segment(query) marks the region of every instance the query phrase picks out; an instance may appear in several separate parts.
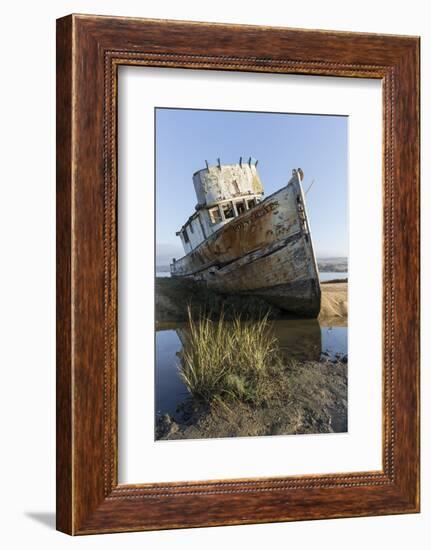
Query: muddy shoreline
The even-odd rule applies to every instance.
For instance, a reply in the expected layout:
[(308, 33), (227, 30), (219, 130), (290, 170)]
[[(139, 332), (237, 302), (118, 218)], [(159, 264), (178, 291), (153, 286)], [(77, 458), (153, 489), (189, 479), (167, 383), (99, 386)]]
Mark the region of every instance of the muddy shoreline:
[(347, 431), (347, 356), (334, 361), (304, 362), (294, 362), (284, 367), (284, 371), (275, 383), (282, 384), (281, 392), (283, 397), (268, 406), (256, 408), (240, 401), (225, 405), (214, 404), (208, 405), (191, 398), (179, 405), (174, 415), (166, 414), (157, 419), (155, 430), (155, 440), (199, 439), (235, 437), (329, 433), (342, 433)]
[(295, 321), (300, 321), (262, 300), (248, 297), (220, 295), (208, 290), (204, 284), (185, 279), (156, 278), (156, 298), (157, 326), (163, 329), (172, 324), (187, 322), (187, 306), (191, 306), (195, 315), (209, 314), (217, 318), (222, 312), (227, 320), (240, 314), (244, 318), (258, 319), (267, 314), (276, 323), (291, 323), (293, 319), (294, 326), (286, 332), (290, 338), (277, 336), (281, 349), (287, 350), (279, 369), (270, 380), (271, 387), (279, 389), (278, 397), (267, 405), (257, 407), (242, 401), (222, 404), (213, 402), (209, 404), (192, 397), (186, 399), (177, 406), (174, 413), (164, 414), (156, 419), (155, 436), (157, 440), (219, 438), (234, 437), (328, 433), (347, 432), (347, 355), (327, 356), (321, 353), (321, 327), (346, 327), (348, 317), (347, 294), (347, 280), (336, 280), (322, 283), (321, 311), (318, 320), (308, 320), (309, 329), (313, 327), (316, 338), (310, 340), (310, 354), (301, 353), (301, 359), (296, 359), (289, 339), (304, 338), (304, 334), (295, 332)]

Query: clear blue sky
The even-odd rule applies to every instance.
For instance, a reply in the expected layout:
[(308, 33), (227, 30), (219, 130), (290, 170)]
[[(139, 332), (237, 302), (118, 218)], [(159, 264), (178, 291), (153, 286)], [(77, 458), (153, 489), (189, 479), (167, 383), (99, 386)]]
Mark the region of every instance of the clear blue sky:
[(238, 162), (240, 156), (247, 160), (251, 156), (258, 160), (258, 170), (267, 196), (286, 184), (290, 178), (293, 168), (302, 167), (305, 176), (303, 184), (305, 191), (314, 179), (314, 184), (306, 198), (310, 224), (317, 257), (348, 256), (347, 188), (347, 133), (348, 117), (342, 116), (216, 111), (156, 108), (156, 228), (157, 264), (165, 263), (165, 256), (183, 256), (181, 243), (175, 233), (193, 212), (197, 201), (192, 180), (193, 173), (205, 166), (205, 158), (211, 164), (216, 164), (218, 156), (225, 164)]

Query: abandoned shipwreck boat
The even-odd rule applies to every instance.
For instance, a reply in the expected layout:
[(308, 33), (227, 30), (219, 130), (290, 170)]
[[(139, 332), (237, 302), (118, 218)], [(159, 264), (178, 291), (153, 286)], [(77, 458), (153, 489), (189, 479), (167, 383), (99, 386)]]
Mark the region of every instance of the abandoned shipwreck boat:
[(288, 184), (264, 199), (264, 189), (257, 170), (257, 161), (244, 163), (241, 158), (239, 164), (208, 166), (192, 175), (198, 202), (193, 213), (177, 233), (182, 242), (186, 256), (172, 262), (170, 268), (172, 277), (186, 277), (205, 282), (212, 290), (225, 294), (243, 294), (261, 298), (281, 309), (305, 317), (317, 317), (320, 310), (321, 293), (318, 273), (307, 216), (304, 195), (301, 185), (303, 174), (301, 169), (294, 169)]

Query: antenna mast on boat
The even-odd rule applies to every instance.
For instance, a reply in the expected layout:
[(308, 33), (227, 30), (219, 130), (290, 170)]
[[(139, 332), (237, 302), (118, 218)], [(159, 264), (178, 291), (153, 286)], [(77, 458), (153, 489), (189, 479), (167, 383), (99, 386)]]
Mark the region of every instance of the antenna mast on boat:
[(306, 191), (305, 190), (305, 195), (307, 195), (307, 194), (310, 190), (313, 185), (315, 180), (313, 179), (310, 185)]

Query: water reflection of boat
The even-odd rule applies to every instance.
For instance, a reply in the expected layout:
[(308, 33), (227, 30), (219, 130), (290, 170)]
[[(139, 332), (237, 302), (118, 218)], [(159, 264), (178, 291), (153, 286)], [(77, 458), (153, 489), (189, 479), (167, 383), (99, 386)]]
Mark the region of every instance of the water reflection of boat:
[(316, 318), (320, 310), (321, 294), (318, 273), (306, 211), (304, 194), (301, 187), (303, 176), (302, 169), (295, 169), (288, 184), (264, 199), (264, 190), (254, 162), (242, 163), (241, 159), (239, 164), (211, 166), (194, 173), (193, 180), (198, 201), (196, 210), (177, 233), (181, 240), (186, 254), (183, 258), (173, 261), (170, 267), (172, 277), (185, 277), (204, 282), (214, 291), (224, 294), (242, 294), (263, 299), (286, 311), (305, 317)]
[(289, 358), (293, 358), (301, 360), (319, 361), (321, 356), (322, 348), (321, 328), (318, 321), (314, 319), (306, 320), (278, 320), (271, 323), (271, 329), (278, 340), (282, 354)]
[[(282, 356), (287, 360), (292, 358), (304, 361), (318, 361), (321, 356), (322, 346), (321, 329), (318, 321), (313, 319), (306, 320), (279, 320), (270, 322), (270, 329), (278, 341)], [(185, 346), (188, 340), (189, 330), (186, 324), (179, 327), (176, 325), (175, 330), (183, 346)]]

